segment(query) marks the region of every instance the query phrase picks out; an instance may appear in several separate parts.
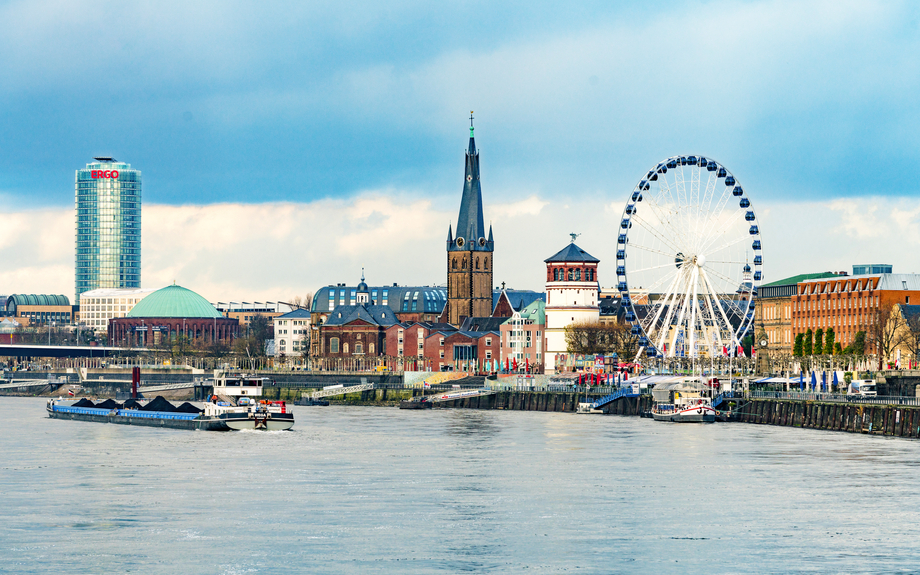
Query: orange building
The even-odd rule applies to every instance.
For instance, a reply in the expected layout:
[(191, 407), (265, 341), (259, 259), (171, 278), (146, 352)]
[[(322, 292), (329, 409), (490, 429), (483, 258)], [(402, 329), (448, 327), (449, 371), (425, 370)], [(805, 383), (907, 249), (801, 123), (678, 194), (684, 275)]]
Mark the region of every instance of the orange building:
[(803, 281), (797, 284), (796, 294), (792, 296), (792, 324), (793, 336), (812, 330), (833, 328), (836, 340), (843, 347), (849, 345), (858, 331), (870, 332), (879, 315), (879, 310), (890, 305), (920, 303), (920, 274), (886, 274), (843, 276)]

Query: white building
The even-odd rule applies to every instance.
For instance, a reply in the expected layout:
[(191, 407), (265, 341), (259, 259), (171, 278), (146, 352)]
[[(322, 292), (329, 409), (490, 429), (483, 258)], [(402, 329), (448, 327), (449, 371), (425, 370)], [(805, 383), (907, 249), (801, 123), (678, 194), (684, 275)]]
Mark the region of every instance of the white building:
[(116, 289), (105, 288), (87, 291), (80, 294), (80, 323), (97, 332), (107, 332), (109, 319), (124, 317), (145, 297), (161, 288), (141, 289)]
[(597, 274), (598, 260), (577, 246), (573, 241), (561, 251), (545, 260), (547, 271), (545, 319), (545, 373), (550, 374), (563, 371), (565, 364), (573, 365), (573, 358), (569, 357), (565, 336), (565, 328), (574, 323), (598, 323), (600, 318), (599, 299), (599, 286)]
[(296, 358), (302, 356), (303, 352), (309, 350), (310, 344), (310, 310), (297, 309), (288, 313), (278, 316), (274, 320), (275, 357)]

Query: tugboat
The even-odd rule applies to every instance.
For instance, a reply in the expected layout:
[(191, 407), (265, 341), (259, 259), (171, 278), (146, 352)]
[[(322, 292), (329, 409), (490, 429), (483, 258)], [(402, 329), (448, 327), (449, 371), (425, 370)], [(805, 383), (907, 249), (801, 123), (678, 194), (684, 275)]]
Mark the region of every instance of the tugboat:
[(294, 418), (284, 401), (259, 400), (266, 378), (254, 378), (243, 376), (220, 376), (214, 378), (213, 394), (205, 406), (203, 418), (217, 420), (231, 430), (256, 430), (277, 431), (290, 429), (294, 424)]
[(699, 380), (690, 378), (678, 383), (660, 385), (656, 385), (652, 392), (655, 403), (651, 411), (652, 418), (657, 421), (709, 423), (716, 421), (716, 410), (712, 407), (710, 398), (705, 396), (703, 386)]

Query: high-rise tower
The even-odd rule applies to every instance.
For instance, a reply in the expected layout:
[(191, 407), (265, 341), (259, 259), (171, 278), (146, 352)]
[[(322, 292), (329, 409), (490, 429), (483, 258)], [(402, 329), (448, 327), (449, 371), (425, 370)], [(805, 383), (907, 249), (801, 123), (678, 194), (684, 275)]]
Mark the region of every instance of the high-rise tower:
[(480, 182), (479, 154), (475, 146), (471, 113), (470, 139), (465, 161), (465, 179), (455, 237), (449, 227), (447, 242), (447, 253), (448, 299), (442, 316), (449, 324), (460, 325), (466, 317), (488, 317), (492, 314), (493, 258), (494, 245), (491, 226), (486, 234), (484, 223)]
[(77, 304), (81, 293), (98, 288), (139, 288), (141, 284), (140, 270), (141, 262), (141, 172), (133, 169), (127, 164), (108, 157), (97, 157), (83, 169), (77, 170), (75, 180), (76, 228), (75, 249), (75, 290)]

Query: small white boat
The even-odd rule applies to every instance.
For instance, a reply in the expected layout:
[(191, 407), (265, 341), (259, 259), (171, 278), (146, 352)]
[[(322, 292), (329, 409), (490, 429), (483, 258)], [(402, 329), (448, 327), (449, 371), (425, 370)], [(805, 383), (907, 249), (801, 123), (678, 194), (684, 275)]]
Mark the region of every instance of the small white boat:
[(690, 378), (678, 383), (660, 385), (656, 385), (652, 392), (655, 403), (651, 411), (652, 418), (657, 421), (710, 423), (715, 421), (717, 411), (711, 406), (711, 399), (706, 396), (706, 391), (699, 380)]
[(290, 429), (294, 424), (294, 417), (285, 401), (260, 400), (266, 379), (243, 376), (215, 376), (212, 396), (205, 406), (203, 417), (212, 419), (232, 430), (255, 430), (278, 431)]

